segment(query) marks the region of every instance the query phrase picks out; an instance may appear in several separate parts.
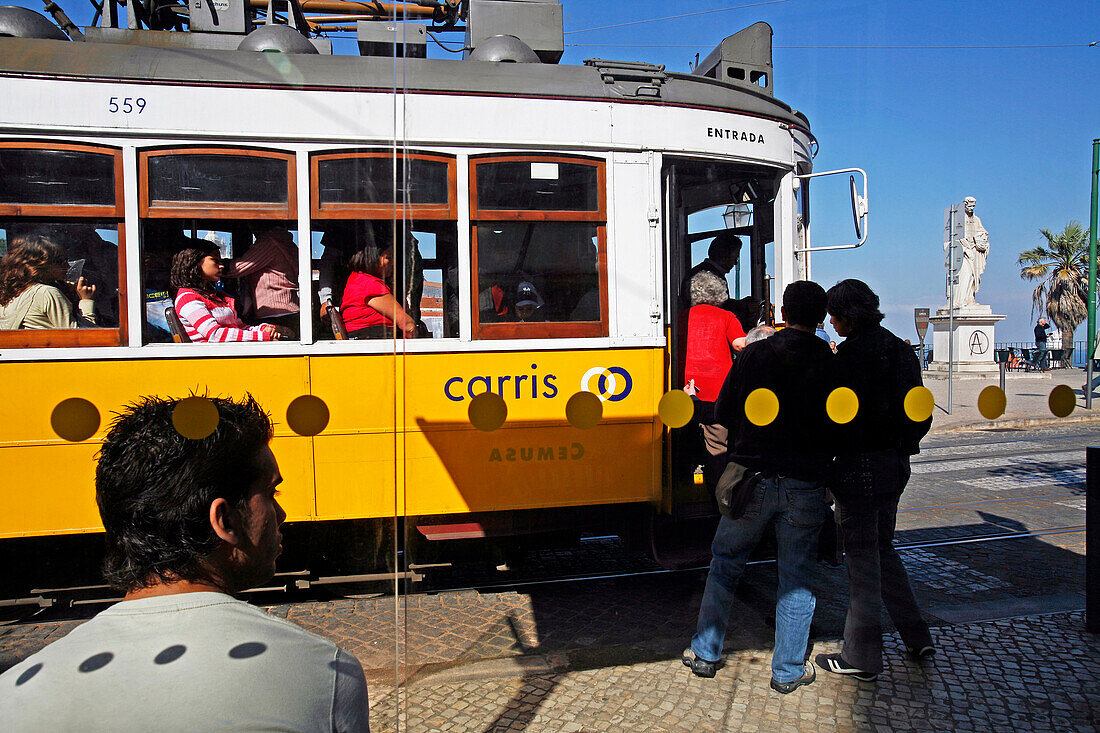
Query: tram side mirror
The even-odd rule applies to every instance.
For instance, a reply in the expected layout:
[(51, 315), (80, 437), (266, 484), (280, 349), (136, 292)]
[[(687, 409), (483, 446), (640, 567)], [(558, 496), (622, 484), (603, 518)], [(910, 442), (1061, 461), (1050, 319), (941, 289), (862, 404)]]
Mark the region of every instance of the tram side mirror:
[(861, 196), (857, 190), (855, 175), (850, 175), (850, 187), (851, 203), (855, 233), (857, 240), (863, 241), (864, 221), (868, 211), (867, 200), (864, 196)]
[[(823, 244), (817, 241), (810, 242), (811, 224), (804, 220), (804, 246), (795, 251), (815, 252), (819, 251), (849, 249), (860, 247), (868, 240), (868, 178), (866, 172), (859, 168), (845, 168), (836, 170), (808, 173), (796, 176), (796, 192), (800, 197), (801, 212), (817, 211), (817, 215), (806, 217), (814, 220), (812, 228), (819, 233), (823, 233), (827, 243)], [(848, 197), (856, 238), (856, 243), (832, 243), (837, 239), (843, 239), (847, 237), (843, 232), (844, 194), (842, 174), (849, 174)], [(813, 196), (819, 204), (812, 209), (809, 205), (811, 179), (826, 179), (830, 181)], [(821, 215), (822, 211), (827, 214), (823, 225)]]

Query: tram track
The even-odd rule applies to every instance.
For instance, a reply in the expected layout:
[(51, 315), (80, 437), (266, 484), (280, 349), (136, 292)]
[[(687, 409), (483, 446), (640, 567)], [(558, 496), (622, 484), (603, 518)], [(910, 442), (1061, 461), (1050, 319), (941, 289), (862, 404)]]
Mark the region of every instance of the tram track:
[[(441, 595), (467, 592), (488, 593), (573, 583), (667, 576), (678, 576), (706, 571), (708, 566), (704, 564), (677, 568), (650, 568), (602, 573), (583, 573), (448, 585), (433, 587), (429, 583), (404, 595)], [(19, 600), (23, 606), (38, 606), (36, 611), (21, 619), (13, 619), (7, 623), (26, 623), (34, 620), (57, 622), (85, 618), (88, 608), (118, 602), (118, 597), (98, 597), (95, 591), (107, 588), (93, 586), (76, 589), (53, 589), (57, 596), (40, 595)], [(262, 605), (276, 605), (289, 602), (296, 603), (340, 598), (375, 597), (390, 594), (385, 591), (364, 594), (330, 591), (362, 584), (358, 576), (349, 576), (341, 583), (339, 578), (332, 578), (333, 583), (323, 589), (315, 588), (305, 591), (295, 588), (292, 576), (301, 576), (300, 572), (286, 574), (287, 584), (249, 590), (248, 595)], [(1085, 532), (1084, 524), (1055, 527), (1035, 531), (1001, 532), (977, 536), (933, 539), (895, 544), (895, 548), (902, 553), (906, 551), (1036, 538)], [(67, 590), (91, 592), (91, 596), (65, 599)], [(749, 560), (748, 565), (759, 566), (774, 564), (775, 558)], [(588, 542), (616, 539), (615, 535), (584, 538)], [(9, 606), (17, 604), (5, 602)]]
[[(427, 592), (435, 594), (467, 592), (503, 591), (513, 589), (573, 582), (597, 581), (684, 574), (708, 570), (708, 565), (695, 565), (689, 567), (669, 569), (665, 568), (613, 573), (582, 574), (552, 578), (521, 580), (440, 588), (434, 588)], [(974, 537), (933, 540), (895, 544), (895, 550), (901, 551), (1008, 540), (1025, 539), (1046, 536), (1085, 532), (1085, 525), (1074, 526), (1058, 527), (1031, 532), (1008, 532)], [(773, 557), (769, 559), (751, 560), (746, 565), (768, 565), (777, 562)]]

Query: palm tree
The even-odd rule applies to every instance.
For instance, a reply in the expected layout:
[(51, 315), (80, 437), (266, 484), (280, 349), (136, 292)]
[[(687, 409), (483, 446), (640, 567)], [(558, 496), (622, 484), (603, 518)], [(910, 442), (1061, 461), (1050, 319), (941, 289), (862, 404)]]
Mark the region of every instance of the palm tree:
[(1045, 311), (1054, 325), (1061, 330), (1063, 346), (1072, 346), (1074, 329), (1087, 318), (1088, 270), (1088, 249), (1089, 229), (1082, 229), (1079, 221), (1070, 221), (1062, 232), (1056, 235), (1047, 229), (1039, 229), (1047, 241), (1045, 246), (1040, 246), (1020, 254), (1018, 261), (1023, 279), (1040, 282), (1033, 292), (1033, 310)]

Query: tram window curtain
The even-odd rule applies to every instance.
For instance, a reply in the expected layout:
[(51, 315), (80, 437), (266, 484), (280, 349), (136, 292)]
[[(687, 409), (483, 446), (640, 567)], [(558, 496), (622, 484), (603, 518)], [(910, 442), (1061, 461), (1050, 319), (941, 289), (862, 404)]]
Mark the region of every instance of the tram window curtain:
[(598, 159), (555, 155), (497, 155), (471, 158), (471, 209), (475, 291), (473, 316), (475, 339), (596, 337), (608, 335), (606, 231), (606, 192), (604, 162)]

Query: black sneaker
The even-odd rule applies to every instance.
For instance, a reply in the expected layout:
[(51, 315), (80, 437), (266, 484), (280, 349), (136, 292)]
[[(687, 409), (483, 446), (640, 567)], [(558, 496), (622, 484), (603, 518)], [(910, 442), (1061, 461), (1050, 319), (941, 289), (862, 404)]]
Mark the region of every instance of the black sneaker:
[(712, 662), (698, 658), (692, 650), (688, 648), (682, 654), (681, 660), (684, 665), (690, 669), (697, 676), (705, 678), (711, 678), (715, 677), (717, 668), (721, 665), (719, 661)]
[(908, 651), (911, 658), (916, 661), (921, 661), (929, 659), (935, 656), (936, 651), (935, 647), (929, 644), (921, 647), (910, 647)]
[(772, 689), (782, 694), (789, 694), (801, 686), (810, 684), (816, 680), (816, 671), (814, 666), (811, 662), (806, 662), (804, 667), (805, 671), (803, 676), (791, 682), (779, 682), (773, 677), (770, 683)]
[(839, 653), (833, 654), (819, 654), (815, 659), (818, 665), (828, 671), (833, 673), (852, 676), (855, 679), (863, 681), (874, 681), (877, 677), (877, 673), (867, 672), (854, 667), (844, 661)]

